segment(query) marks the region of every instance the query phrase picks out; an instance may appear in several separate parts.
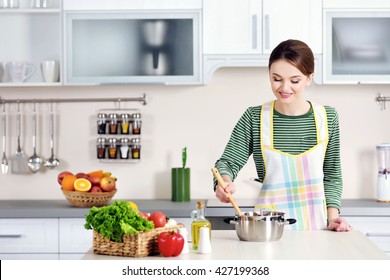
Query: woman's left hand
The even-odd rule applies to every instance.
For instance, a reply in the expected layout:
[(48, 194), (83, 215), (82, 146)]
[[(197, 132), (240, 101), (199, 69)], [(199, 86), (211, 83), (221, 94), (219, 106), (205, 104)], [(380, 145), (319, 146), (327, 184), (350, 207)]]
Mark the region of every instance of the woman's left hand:
[(328, 230), (331, 230), (339, 232), (346, 232), (352, 230), (352, 226), (347, 223), (346, 219), (339, 217), (338, 217), (334, 219), (329, 221)]

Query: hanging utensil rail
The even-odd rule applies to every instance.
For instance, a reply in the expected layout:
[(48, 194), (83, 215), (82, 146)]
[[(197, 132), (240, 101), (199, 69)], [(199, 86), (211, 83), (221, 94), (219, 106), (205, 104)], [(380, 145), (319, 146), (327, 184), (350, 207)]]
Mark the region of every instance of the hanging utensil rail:
[(60, 99), (56, 98), (50, 99), (4, 99), (0, 97), (0, 103), (68, 103), (89, 102), (120, 102), (118, 103), (125, 102), (141, 102), (143, 106), (147, 104), (146, 98), (146, 94), (144, 94), (140, 97), (128, 98), (124, 97), (112, 98), (68, 98)]
[(380, 92), (376, 98), (376, 101), (380, 104), (381, 110), (385, 110), (386, 108), (386, 102), (390, 102), (390, 97), (387, 97), (383, 96)]

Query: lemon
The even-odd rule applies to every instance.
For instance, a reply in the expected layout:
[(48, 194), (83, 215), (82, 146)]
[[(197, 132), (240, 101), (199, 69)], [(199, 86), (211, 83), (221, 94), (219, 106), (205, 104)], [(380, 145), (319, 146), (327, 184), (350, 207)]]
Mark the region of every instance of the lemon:
[(128, 203), (130, 206), (131, 207), (135, 210), (138, 211), (138, 207), (134, 202), (130, 201), (128, 201)]

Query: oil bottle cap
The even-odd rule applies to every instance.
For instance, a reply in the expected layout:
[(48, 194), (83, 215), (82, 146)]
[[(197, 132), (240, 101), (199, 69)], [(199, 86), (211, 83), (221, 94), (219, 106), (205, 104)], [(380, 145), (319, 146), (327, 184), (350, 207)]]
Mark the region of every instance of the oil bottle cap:
[(197, 208), (200, 209), (204, 208), (204, 202), (202, 201), (198, 201), (197, 204)]

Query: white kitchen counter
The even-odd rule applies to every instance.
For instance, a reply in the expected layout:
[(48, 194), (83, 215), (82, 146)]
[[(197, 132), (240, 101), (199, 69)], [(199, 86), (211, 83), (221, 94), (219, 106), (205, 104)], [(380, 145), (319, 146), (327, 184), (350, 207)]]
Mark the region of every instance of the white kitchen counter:
[[(154, 256), (141, 258), (147, 260), (165, 259), (176, 260), (257, 260), (343, 260), (366, 260), (373, 259), (377, 260), (384, 259), (390, 260), (390, 258), (377, 247), (359, 231), (345, 232), (341, 233), (329, 231), (299, 231), (285, 230), (281, 239), (277, 241), (269, 242), (250, 242), (240, 241), (237, 236), (235, 230), (222, 230), (218, 231), (212, 231), (212, 241), (211, 239), (212, 250), (212, 254), (200, 254), (193, 252), (176, 257), (166, 258), (159, 256)], [(130, 260), (135, 258), (93, 254), (92, 248), (84, 255), (83, 259), (88, 260)]]

